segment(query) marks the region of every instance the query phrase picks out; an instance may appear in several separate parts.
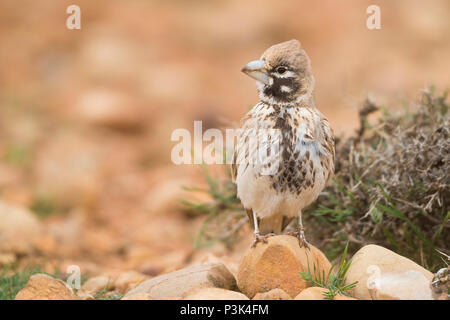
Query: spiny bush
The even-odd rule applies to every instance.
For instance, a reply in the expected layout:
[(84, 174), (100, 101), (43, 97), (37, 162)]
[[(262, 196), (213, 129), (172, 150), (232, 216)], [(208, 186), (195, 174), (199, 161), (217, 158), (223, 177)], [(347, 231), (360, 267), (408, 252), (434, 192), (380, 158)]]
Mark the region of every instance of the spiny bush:
[(356, 136), (337, 143), (335, 180), (306, 212), (311, 217), (319, 217), (318, 221), (328, 228), (332, 235), (331, 239), (326, 239), (325, 248), (329, 250), (342, 248), (347, 240), (354, 244), (354, 248), (370, 243), (380, 244), (412, 259), (432, 269), (442, 262), (436, 249), (447, 252), (450, 241), (449, 205), (450, 201), (450, 119), (446, 102), (447, 92), (437, 97), (432, 89), (423, 91), (418, 110), (412, 113), (405, 113), (397, 116), (391, 115), (384, 110), (384, 114), (375, 125), (370, 125), (366, 115), (379, 109), (368, 100), (360, 113), (361, 127)]

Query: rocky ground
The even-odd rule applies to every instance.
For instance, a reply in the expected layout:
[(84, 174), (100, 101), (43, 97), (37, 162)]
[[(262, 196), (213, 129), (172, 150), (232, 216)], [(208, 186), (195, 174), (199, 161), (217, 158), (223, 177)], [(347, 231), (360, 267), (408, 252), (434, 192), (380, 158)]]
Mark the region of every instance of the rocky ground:
[[(154, 277), (131, 271), (115, 275), (100, 275), (88, 279), (79, 290), (74, 290), (64, 282), (44, 274), (36, 274), (31, 277), (26, 285), (16, 296), (15, 300), (44, 299), (58, 299), (71, 300), (75, 299), (92, 300), (99, 295), (125, 300), (171, 300), (175, 299), (196, 300), (322, 300), (328, 299), (341, 300), (420, 300), (447, 299), (447, 293), (433, 294), (432, 286), (433, 274), (410, 260), (380, 246), (370, 245), (363, 247), (353, 256), (350, 266), (344, 275), (344, 282), (354, 284), (348, 288), (336, 291), (330, 296), (331, 286), (326, 279), (328, 275), (338, 272), (339, 265), (333, 267), (321, 251), (311, 245), (310, 249), (300, 248), (297, 239), (291, 236), (274, 236), (269, 239), (267, 244), (261, 243), (246, 252), (237, 269), (228, 261), (220, 259), (206, 263), (198, 262), (188, 267)], [(301, 277), (301, 273), (310, 273), (314, 270), (313, 275), (324, 275), (324, 282), (314, 284)]]

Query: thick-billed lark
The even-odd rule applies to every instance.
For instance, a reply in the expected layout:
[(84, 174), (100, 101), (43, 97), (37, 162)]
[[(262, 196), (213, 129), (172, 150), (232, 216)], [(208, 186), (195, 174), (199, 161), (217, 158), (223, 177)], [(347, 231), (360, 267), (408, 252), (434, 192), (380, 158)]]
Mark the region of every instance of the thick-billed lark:
[(243, 118), (233, 157), (232, 169), (233, 179), (237, 185), (237, 193), (240, 198), (254, 228), (254, 246), (261, 240), (265, 242), (267, 237), (274, 234), (280, 234), (295, 217), (299, 217), (298, 230), (294, 233), (298, 238), (301, 246), (309, 247), (305, 237), (302, 222), (302, 210), (314, 201), (330, 180), (334, 171), (334, 141), (333, 132), (326, 118), (316, 109), (313, 96), (314, 80), (311, 70), (309, 58), (297, 40), (291, 40), (273, 46), (266, 50), (260, 59), (247, 64), (241, 71), (256, 79), (260, 101)]

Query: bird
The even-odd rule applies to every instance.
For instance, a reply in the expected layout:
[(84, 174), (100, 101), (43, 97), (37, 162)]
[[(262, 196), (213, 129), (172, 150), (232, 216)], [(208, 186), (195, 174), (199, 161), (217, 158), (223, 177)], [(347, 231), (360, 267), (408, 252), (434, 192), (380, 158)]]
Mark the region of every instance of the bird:
[(297, 237), (300, 246), (309, 249), (302, 221), (302, 211), (315, 200), (330, 181), (334, 173), (335, 142), (333, 130), (329, 122), (316, 107), (313, 94), (315, 82), (311, 69), (310, 59), (298, 40), (294, 39), (271, 46), (262, 54), (261, 58), (250, 62), (242, 68), (242, 72), (256, 80), (259, 102), (242, 118), (235, 145), (231, 165), (232, 180), (236, 184), (237, 194), (248, 216), (250, 223), (254, 230), (253, 248), (261, 241), (266, 242), (268, 237), (282, 233), (294, 219), (298, 218), (297, 230), (288, 233)]

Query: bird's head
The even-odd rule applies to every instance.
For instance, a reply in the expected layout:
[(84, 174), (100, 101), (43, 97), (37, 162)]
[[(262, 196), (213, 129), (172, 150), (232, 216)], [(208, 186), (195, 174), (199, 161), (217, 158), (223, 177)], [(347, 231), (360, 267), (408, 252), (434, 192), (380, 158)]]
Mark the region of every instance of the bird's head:
[(259, 60), (252, 61), (242, 68), (242, 72), (257, 80), (257, 84), (260, 98), (263, 102), (287, 106), (292, 105), (297, 105), (303, 101), (309, 100), (312, 96), (314, 85), (314, 78), (311, 72), (310, 61), (306, 53), (301, 47), (300, 42), (296, 40), (291, 40), (278, 44), (274, 45), (265, 51)]

